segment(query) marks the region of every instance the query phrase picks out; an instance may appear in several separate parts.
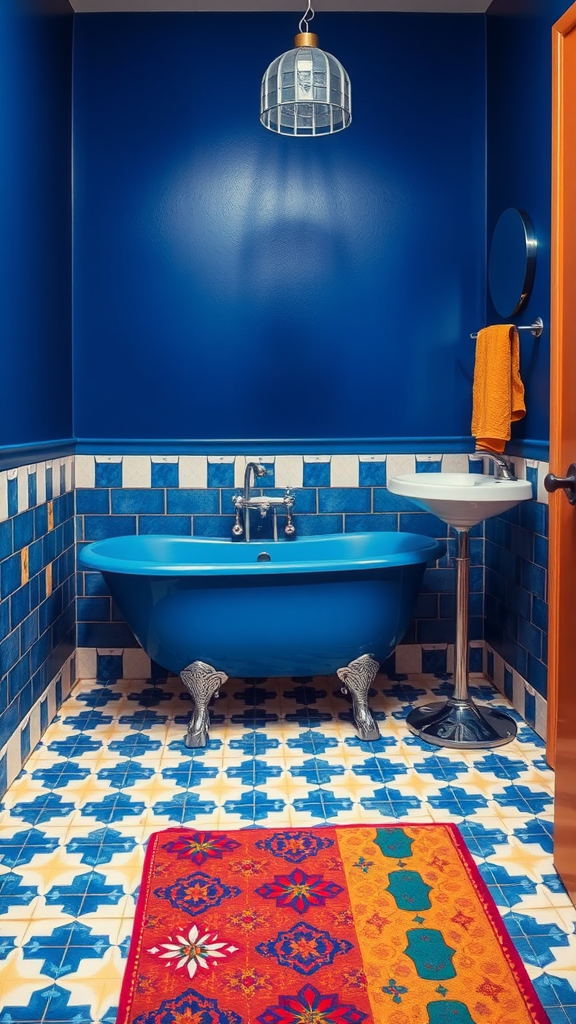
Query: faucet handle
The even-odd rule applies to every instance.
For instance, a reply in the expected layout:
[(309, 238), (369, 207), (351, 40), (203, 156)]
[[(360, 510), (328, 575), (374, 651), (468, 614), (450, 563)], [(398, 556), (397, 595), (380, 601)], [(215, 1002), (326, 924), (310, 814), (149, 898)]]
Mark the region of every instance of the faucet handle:
[(469, 453), (469, 459), (476, 461), (487, 458), (494, 463), (497, 463), (502, 461), (506, 461), (505, 457), (493, 452), (492, 451), (478, 448), (473, 453)]
[(236, 505), (236, 509), (235, 522), (232, 528), (232, 533), (233, 537), (239, 537), (244, 534), (244, 530), (240, 520), (240, 505)]
[(295, 537), (296, 529), (293, 522), (292, 514), (291, 510), (292, 504), (287, 505), (286, 520), (284, 528), (284, 532), (287, 537)]

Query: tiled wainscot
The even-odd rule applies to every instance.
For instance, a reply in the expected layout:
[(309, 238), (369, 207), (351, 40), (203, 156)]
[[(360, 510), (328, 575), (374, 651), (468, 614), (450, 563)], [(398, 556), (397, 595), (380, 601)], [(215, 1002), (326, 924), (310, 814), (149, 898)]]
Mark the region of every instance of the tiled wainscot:
[(76, 677), (74, 657), (75, 637), (74, 462), (73, 455), (64, 458), (25, 466), (0, 472), (0, 793), (10, 784), (67, 695)]
[[(242, 485), (246, 456), (71, 456), (0, 472), (0, 791), (11, 782), (77, 676), (94, 675), (75, 668), (73, 655), (77, 638), (80, 665), (92, 665), (97, 650), (127, 664), (115, 674), (129, 678), (153, 671), (114, 604), (99, 573), (78, 573), (75, 615), (73, 524), (75, 476), (76, 530), (79, 545), (116, 534), (169, 533), (209, 537), (229, 536), (234, 519), (231, 498)], [(384, 668), (391, 676), (419, 673), (445, 674), (452, 670), (455, 604), (454, 541), (444, 523), (387, 490), (386, 480), (400, 472), (482, 471), (482, 464), (463, 455), (260, 456), (269, 473), (262, 482), (275, 494), (289, 487), (296, 493), (295, 520), (298, 535), (360, 530), (413, 531), (446, 540), (448, 554), (427, 569), (409, 632)], [(545, 736), (547, 683), (547, 495), (542, 486), (547, 464), (515, 459), (516, 475), (532, 480), (535, 499), (477, 528), (471, 533), (470, 670), (487, 674), (541, 736)], [(259, 522), (261, 538), (269, 540), (271, 524), (268, 519)]]
[[(295, 493), (294, 521), (298, 535), (379, 530), (423, 533), (447, 541), (447, 555), (426, 570), (423, 586), (408, 633), (385, 667), (390, 674), (446, 673), (452, 670), (455, 611), (455, 541), (446, 525), (405, 498), (390, 493), (385, 484), (392, 475), (408, 472), (483, 472), (489, 468), (466, 454), (424, 455), (272, 455), (248, 456), (266, 467), (262, 490), (281, 495), (287, 486)], [(545, 735), (546, 703), (546, 644), (547, 496), (542, 484), (548, 465), (520, 458), (514, 460), (517, 477), (531, 479), (535, 499), (471, 530), (470, 617), (470, 670), (487, 673), (540, 735)], [(209, 537), (230, 537), (234, 521), (232, 497), (242, 486), (247, 456), (88, 456), (76, 456), (77, 502), (77, 540), (81, 544), (117, 535), (163, 533)], [(136, 643), (98, 573), (81, 573), (78, 585), (78, 645), (81, 651), (121, 651), (135, 648)], [(272, 520), (253, 518), (252, 538), (271, 539)]]
[(549, 468), (547, 463), (515, 459), (516, 471), (519, 478), (528, 478), (532, 483), (534, 500), (520, 504), (503, 515), (485, 521), (485, 613), (486, 673), (513, 704), (515, 708), (540, 736), (546, 738), (547, 693), (548, 561), (548, 496), (543, 482)]

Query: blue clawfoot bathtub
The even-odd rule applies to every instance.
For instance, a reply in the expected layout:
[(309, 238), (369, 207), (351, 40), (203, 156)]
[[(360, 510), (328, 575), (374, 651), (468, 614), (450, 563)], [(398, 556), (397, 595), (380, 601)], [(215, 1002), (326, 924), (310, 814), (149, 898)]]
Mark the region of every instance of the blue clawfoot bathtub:
[(80, 569), (100, 570), (117, 604), (142, 647), (153, 660), (180, 676), (193, 697), (194, 711), (186, 739), (187, 746), (204, 746), (208, 737), (208, 703), (228, 676), (291, 676), (337, 674), (352, 697), (355, 724), (364, 740), (380, 736), (367, 702), (368, 689), (378, 669), (404, 635), (412, 617), (426, 564), (445, 553), (442, 543), (420, 535), (400, 532), (345, 534), (301, 538), (292, 543), (235, 543), (229, 540), (165, 536), (124, 536), (95, 542), (84, 547), (79, 556)]

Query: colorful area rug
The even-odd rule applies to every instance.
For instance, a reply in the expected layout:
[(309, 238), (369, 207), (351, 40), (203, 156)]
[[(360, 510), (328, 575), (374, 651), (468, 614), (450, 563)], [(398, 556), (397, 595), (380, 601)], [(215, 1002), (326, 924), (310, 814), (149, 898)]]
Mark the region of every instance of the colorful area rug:
[(549, 1024), (546, 1016), (457, 828), (451, 825), (406, 825), (381, 827), (348, 826), (279, 830), (265, 829), (213, 832), (174, 828), (152, 835), (148, 848), (117, 1024), (487, 1024)]

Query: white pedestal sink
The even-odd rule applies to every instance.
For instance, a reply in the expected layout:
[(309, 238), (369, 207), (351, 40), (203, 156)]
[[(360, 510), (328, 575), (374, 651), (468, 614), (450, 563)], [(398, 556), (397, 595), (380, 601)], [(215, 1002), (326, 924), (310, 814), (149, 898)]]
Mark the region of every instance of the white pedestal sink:
[(388, 491), (410, 498), (420, 507), (432, 513), (455, 529), (458, 547), (456, 559), (457, 571), (455, 661), (455, 690), (451, 698), (415, 708), (407, 718), (408, 728), (427, 742), (440, 746), (475, 749), (498, 746), (510, 741), (516, 734), (516, 724), (508, 715), (485, 706), (476, 705), (468, 694), (468, 645), (469, 547), (468, 530), (485, 519), (499, 514), (532, 497), (532, 487), (529, 481), (507, 480), (479, 474), (436, 473), (400, 474), (388, 480)]
[(501, 514), (522, 501), (532, 498), (532, 487), (529, 481), (498, 479), (492, 476), (478, 474), (433, 472), (425, 473), (404, 474), (392, 477), (387, 486), (389, 491), (411, 498), (414, 502), (455, 528), (465, 530), (490, 517)]

